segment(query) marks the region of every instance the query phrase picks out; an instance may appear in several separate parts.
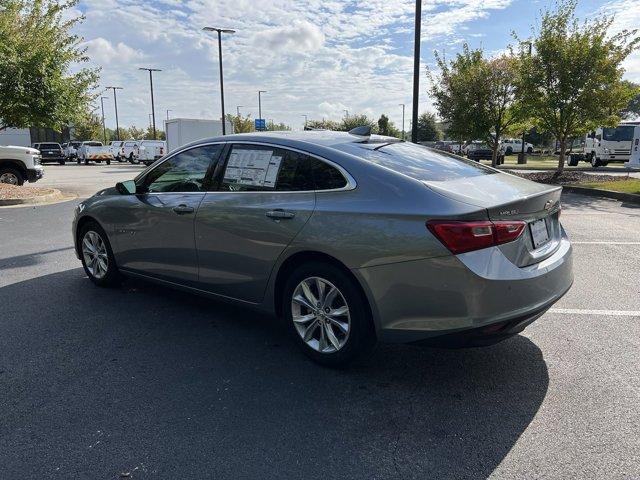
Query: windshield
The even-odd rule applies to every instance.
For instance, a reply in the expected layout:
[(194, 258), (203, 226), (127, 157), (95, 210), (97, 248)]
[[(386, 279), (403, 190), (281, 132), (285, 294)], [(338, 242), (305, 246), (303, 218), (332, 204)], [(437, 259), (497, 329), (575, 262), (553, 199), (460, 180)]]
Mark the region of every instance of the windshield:
[(85, 142), (85, 145), (93, 147), (99, 147), (103, 146), (102, 143), (98, 142)]
[(55, 143), (41, 143), (39, 146), (40, 149), (59, 149), (61, 148), (59, 144)]
[(153, 146), (160, 147), (164, 146), (164, 142), (162, 141), (145, 141), (140, 143), (144, 146)]
[(630, 125), (626, 125), (624, 126), (620, 126), (616, 128), (603, 128), (603, 140), (610, 141), (629, 141), (629, 142), (633, 140), (634, 126)]
[(375, 145), (360, 144), (352, 143), (337, 145), (336, 147), (346, 152), (410, 177), (422, 181), (445, 181), (496, 173), (494, 170), (477, 163), (449, 153), (406, 142), (391, 143), (374, 151)]

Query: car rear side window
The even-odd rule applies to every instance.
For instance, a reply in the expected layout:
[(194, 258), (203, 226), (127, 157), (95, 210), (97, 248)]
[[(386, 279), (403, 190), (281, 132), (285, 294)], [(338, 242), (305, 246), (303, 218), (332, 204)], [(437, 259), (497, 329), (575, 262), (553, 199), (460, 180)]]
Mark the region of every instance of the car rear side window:
[(496, 171), (479, 163), (451, 154), (441, 151), (437, 151), (427, 147), (406, 142), (386, 144), (358, 144), (354, 143), (342, 144), (335, 147), (364, 159), (372, 163), (377, 164), (420, 181), (445, 181), (496, 173)]
[(314, 187), (310, 160), (307, 155), (289, 150), (273, 146), (246, 144), (234, 144), (229, 153), (220, 188), (221, 191), (312, 191)]
[(207, 173), (212, 163), (217, 160), (223, 148), (222, 144), (195, 147), (177, 154), (163, 162), (149, 172), (140, 184), (143, 190), (150, 193), (183, 192), (203, 192), (208, 189), (207, 180)]

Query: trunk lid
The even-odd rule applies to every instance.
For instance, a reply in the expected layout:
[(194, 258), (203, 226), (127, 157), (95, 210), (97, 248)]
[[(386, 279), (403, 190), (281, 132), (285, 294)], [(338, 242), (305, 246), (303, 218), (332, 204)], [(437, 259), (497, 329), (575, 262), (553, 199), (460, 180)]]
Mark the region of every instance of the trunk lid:
[(431, 189), (441, 194), (459, 201), (486, 209), (489, 220), (497, 221), (523, 220), (527, 225), (522, 235), (516, 240), (498, 247), (506, 257), (519, 267), (527, 266), (541, 261), (553, 254), (560, 245), (561, 231), (559, 222), (561, 187), (536, 183), (513, 175), (501, 173), (463, 178), (441, 182), (425, 181), (424, 183)]

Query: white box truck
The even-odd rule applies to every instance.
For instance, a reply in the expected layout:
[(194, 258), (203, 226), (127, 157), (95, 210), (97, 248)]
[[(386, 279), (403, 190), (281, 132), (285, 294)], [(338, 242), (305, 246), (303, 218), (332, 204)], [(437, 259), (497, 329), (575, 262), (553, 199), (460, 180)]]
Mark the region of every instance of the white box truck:
[[(176, 119), (165, 120), (164, 123), (166, 135), (167, 151), (170, 152), (184, 145), (200, 139), (218, 136), (222, 136), (222, 122), (218, 120), (175, 118)], [(233, 133), (233, 124), (227, 120), (226, 125), (226, 133), (229, 134)]]

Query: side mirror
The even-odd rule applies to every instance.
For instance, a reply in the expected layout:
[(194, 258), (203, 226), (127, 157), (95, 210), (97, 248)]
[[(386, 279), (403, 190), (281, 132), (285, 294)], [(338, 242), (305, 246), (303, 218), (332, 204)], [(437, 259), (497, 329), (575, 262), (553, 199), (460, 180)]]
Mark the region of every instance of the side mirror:
[(116, 184), (116, 188), (119, 193), (125, 195), (131, 195), (136, 194), (137, 188), (135, 182), (132, 180), (127, 180), (129, 181), (119, 182)]

